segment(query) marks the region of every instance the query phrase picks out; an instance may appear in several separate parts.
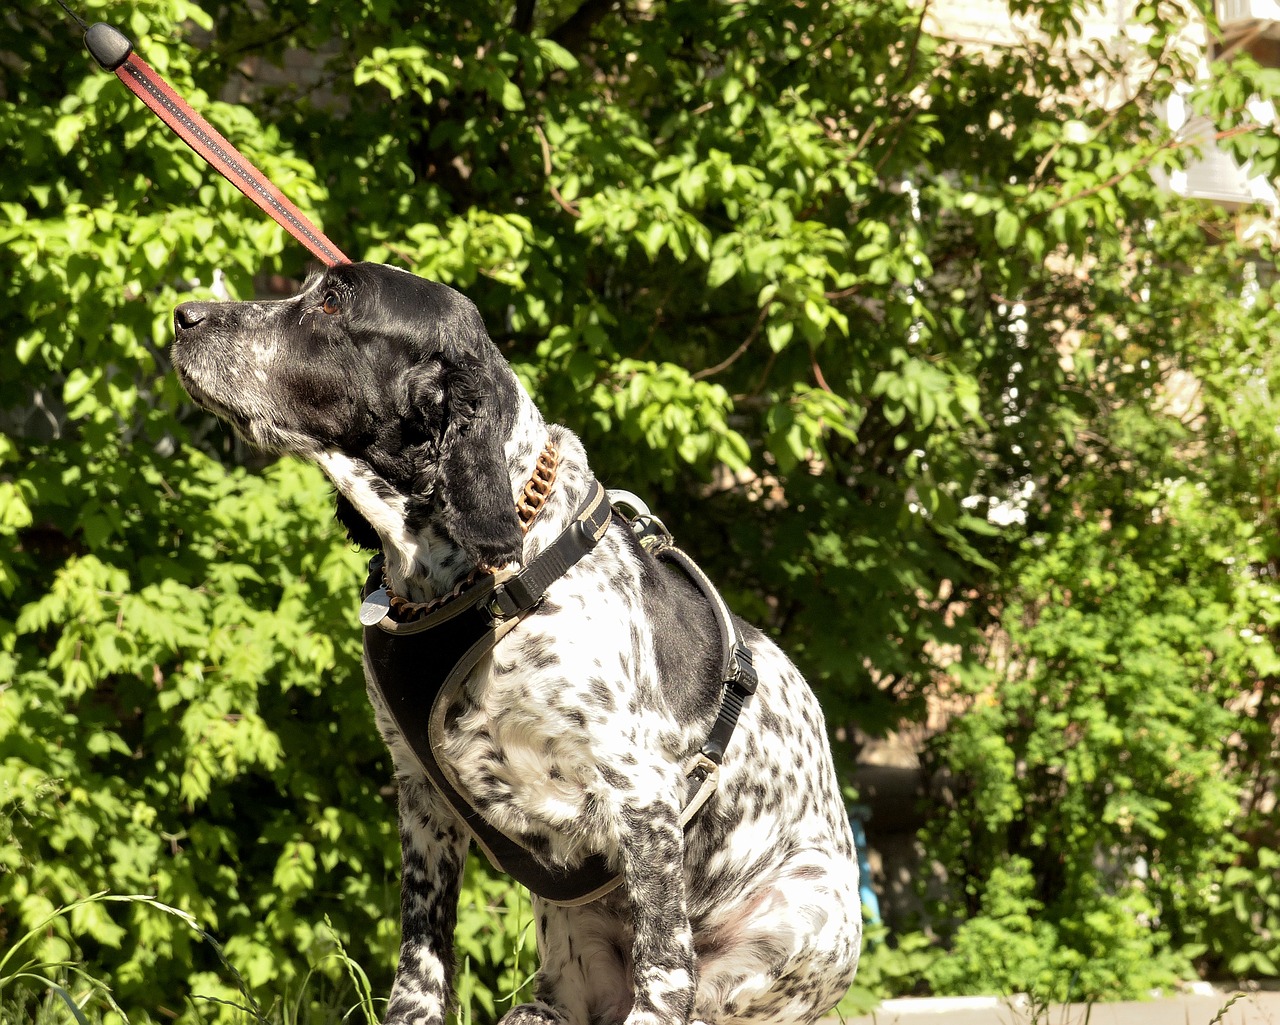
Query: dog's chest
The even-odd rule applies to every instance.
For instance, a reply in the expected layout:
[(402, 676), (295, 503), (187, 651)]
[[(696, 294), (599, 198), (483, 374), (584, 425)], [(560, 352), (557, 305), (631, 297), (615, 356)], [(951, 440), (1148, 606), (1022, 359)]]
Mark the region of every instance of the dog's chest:
[[(605, 586), (586, 599), (578, 589), (565, 587), (548, 594), (549, 613), (531, 617), (502, 639), (492, 654), (481, 661), (455, 693), (443, 696), (442, 726), (430, 740), (438, 760), (453, 783), (493, 825), (551, 859), (565, 863), (610, 846), (603, 825), (607, 806), (655, 782), (645, 779), (650, 752), (660, 752), (680, 743), (669, 717), (652, 701), (653, 636), (622, 593)], [(400, 772), (416, 772), (416, 759), (374, 690), (372, 694), (381, 731)]]

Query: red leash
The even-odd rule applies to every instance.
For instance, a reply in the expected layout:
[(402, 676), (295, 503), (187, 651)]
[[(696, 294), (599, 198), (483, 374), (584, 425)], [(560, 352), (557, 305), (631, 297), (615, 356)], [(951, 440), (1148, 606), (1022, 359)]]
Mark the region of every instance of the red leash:
[(105, 23), (97, 23), (87, 28), (84, 41), (93, 57), (104, 70), (111, 71), (194, 151), (324, 263), (329, 266), (351, 261), (246, 158), (200, 115), (193, 110), (165, 81), (133, 51), (132, 43), (120, 31)]

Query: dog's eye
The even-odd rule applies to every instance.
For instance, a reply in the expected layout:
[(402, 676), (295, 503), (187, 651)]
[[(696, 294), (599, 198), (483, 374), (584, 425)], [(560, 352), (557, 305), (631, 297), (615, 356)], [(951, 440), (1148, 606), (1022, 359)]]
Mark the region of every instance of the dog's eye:
[(339, 313), (341, 310), (338, 294), (331, 290), (324, 294), (321, 306), (322, 310), (325, 314), (332, 315)]

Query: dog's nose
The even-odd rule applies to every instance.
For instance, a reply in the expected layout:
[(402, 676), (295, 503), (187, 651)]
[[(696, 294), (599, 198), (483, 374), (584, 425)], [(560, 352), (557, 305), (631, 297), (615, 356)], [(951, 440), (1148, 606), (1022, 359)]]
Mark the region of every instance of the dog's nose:
[(176, 307), (174, 313), (175, 330), (189, 330), (194, 328), (207, 318), (210, 304), (201, 302), (187, 302)]

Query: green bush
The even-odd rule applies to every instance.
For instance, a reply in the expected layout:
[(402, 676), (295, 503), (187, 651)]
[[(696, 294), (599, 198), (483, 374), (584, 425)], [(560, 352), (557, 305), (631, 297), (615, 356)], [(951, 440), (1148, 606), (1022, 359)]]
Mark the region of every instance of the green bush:
[(964, 994), (1033, 994), (1042, 1002), (1064, 1002), (1122, 996), (1139, 997), (1171, 984), (1188, 972), (1187, 960), (1168, 949), (1168, 935), (1149, 927), (1155, 909), (1137, 888), (1119, 896), (1105, 895), (1056, 917), (1034, 896), (1038, 888), (1030, 860), (1012, 857), (1007, 866), (994, 868), (986, 882), (978, 912), (956, 928), (948, 955), (936, 959), (922, 975), (934, 992)]
[[(1274, 977), (1278, 966), (1269, 948), (1279, 934), (1274, 885), (1280, 839), (1268, 800), (1277, 784), (1276, 611), (1278, 598), (1274, 508), (1258, 499), (1276, 485), (1276, 437), (1246, 432), (1263, 407), (1274, 424), (1280, 363), (1254, 341), (1259, 324), (1275, 324), (1276, 307), (1270, 302), (1213, 306), (1224, 335), (1215, 350), (1216, 368), (1194, 356), (1199, 390), (1191, 411), (1139, 405), (1144, 382), (1118, 380), (1114, 396), (1095, 421), (1108, 427), (1094, 442), (1109, 452), (1064, 486), (1069, 512), (1045, 508), (1007, 568), (995, 641), (954, 676), (966, 708), (934, 745), (932, 764), (950, 777), (948, 811), (927, 826), (925, 842), (953, 883), (952, 899), (936, 910), (956, 922), (954, 957), (931, 970), (931, 981), (943, 990), (986, 985), (982, 959), (1007, 941), (1009, 990), (1030, 987), (1040, 950), (1038, 991), (1079, 999), (1139, 995), (1190, 974), (1192, 962), (1209, 973)], [(1126, 335), (1123, 344), (1130, 367), (1169, 351), (1168, 338)], [(991, 902), (1006, 890), (1024, 900), (1033, 929), (1020, 919), (1013, 933)], [(1245, 445), (1257, 463), (1237, 461)], [(1231, 287), (1220, 267), (1218, 286)]]
[[(933, 37), (906, 1), (640, 5), (513, 2), (84, 0), (82, 13), (114, 23), (352, 256), (391, 261), (465, 289), (548, 414), (582, 433), (604, 482), (642, 492), (723, 585), (735, 608), (775, 633), (819, 689), (834, 728), (875, 731), (923, 717), (926, 697), (958, 686), (974, 705), (937, 748), (959, 789), (931, 835), (957, 894), (938, 920), (954, 924), (954, 964), (928, 956), (936, 986), (964, 988), (969, 959), (1036, 905), (1045, 924), (1017, 934), (1018, 965), (1054, 936), (1048, 969), (1090, 959), (1080, 992), (1119, 992), (1145, 950), (1154, 976), (1198, 956), (1204, 969), (1274, 972), (1277, 753), (1274, 284), (1229, 220), (1156, 189), (1147, 171), (1177, 169), (1191, 152), (1155, 114), (1176, 83), (1201, 80), (1175, 42), (1186, 12), (1164, 1), (1141, 5), (1150, 42), (1126, 56), (1093, 46), (1068, 64), (1053, 50), (1084, 8), (1066, 0), (1035, 6), (1050, 36), (989, 59)], [(398, 870), (388, 769), (363, 696), (352, 610), (363, 563), (331, 526), (329, 489), (315, 470), (246, 453), (184, 399), (165, 358), (174, 303), (302, 277), (306, 254), (189, 154), (117, 83), (93, 67), (55, 4), (39, 0), (0, 15), (0, 312), (11, 339), (0, 359), (0, 950), (60, 906), (102, 890), (145, 893), (195, 916), (263, 1008), (332, 1003), (311, 986), (348, 986), (337, 938), (383, 994), (396, 956)], [(243, 996), (212, 946), (150, 905), (94, 902), (55, 920), (34, 949), (44, 964), (73, 960), (109, 984), (131, 1020), (234, 1018)], [(473, 873), (459, 939), (467, 1013), (496, 1014), (526, 979), (531, 957), (515, 893)], [(1276, 167), (1276, 133), (1247, 127), (1244, 100), (1276, 79), (1244, 59), (1215, 71), (1194, 100), (1261, 173)], [(1079, 104), (1090, 82), (1130, 60), (1142, 90), (1111, 112)], [(868, 983), (909, 989), (924, 952), (869, 958)], [(1196, 415), (1169, 416), (1157, 399), (1179, 368), (1201, 383)], [(277, 84), (267, 71), (294, 50), (313, 55), (309, 73)], [(987, 512), (1029, 492), (1025, 525), (1000, 525)], [(990, 637), (1010, 636), (1017, 654), (1000, 663)], [(1235, 899), (1242, 881), (1265, 896), (1252, 906)]]

